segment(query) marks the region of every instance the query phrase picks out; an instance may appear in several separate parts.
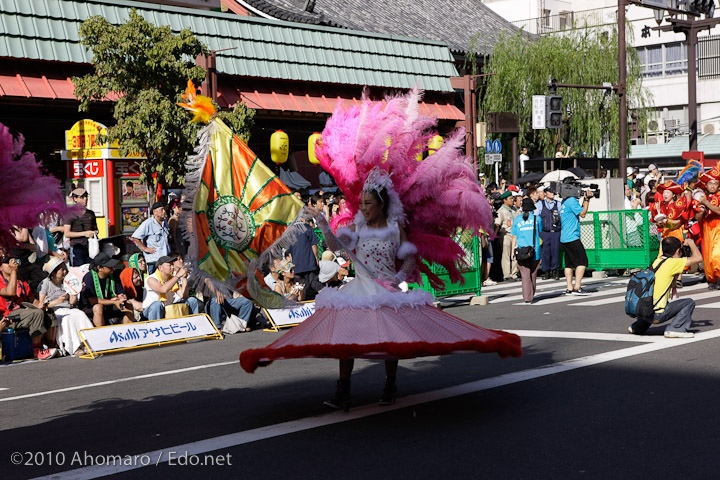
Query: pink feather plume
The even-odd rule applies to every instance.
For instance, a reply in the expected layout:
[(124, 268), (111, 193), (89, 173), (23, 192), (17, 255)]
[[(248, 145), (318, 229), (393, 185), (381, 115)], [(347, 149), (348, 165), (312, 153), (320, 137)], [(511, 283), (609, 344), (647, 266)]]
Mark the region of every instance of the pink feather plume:
[(75, 214), (78, 209), (66, 205), (65, 197), (56, 178), (42, 173), (40, 163), (36, 161), (33, 154), (28, 152), (23, 153), (24, 139), (21, 134), (15, 140), (7, 127), (0, 123), (0, 182), (3, 186), (3, 192), (0, 198), (0, 245), (7, 248), (17, 244), (12, 232), (15, 226), (32, 229), (41, 223), (41, 219), (48, 220), (51, 215), (56, 214), (61, 217)]
[[(423, 91), (415, 89), (407, 94), (386, 98), (384, 102), (371, 102), (364, 91), (361, 104), (345, 111), (339, 102), (322, 133), (322, 142), (315, 151), (322, 167), (333, 176), (345, 196), (349, 214), (332, 222), (333, 228), (350, 223), (357, 210), (365, 178), (373, 167), (378, 166), (391, 172), (395, 191), (399, 194), (407, 220), (406, 230), (408, 237), (418, 248), (417, 259), (444, 266), (453, 282), (461, 281), (460, 269), (465, 253), (452, 237), (461, 229), (469, 229), (477, 234), (480, 230), (492, 232), (492, 211), (483, 191), (476, 181), (472, 162), (459, 151), (464, 146), (464, 132), (461, 128), (444, 140), (444, 145), (419, 163), (416, 158), (417, 154), (426, 151), (429, 138), (433, 135), (438, 119), (421, 115), (418, 108)], [(443, 282), (425, 265), (418, 261), (418, 268), (410, 276), (409, 281), (419, 281), (420, 272), (427, 274), (435, 289)]]

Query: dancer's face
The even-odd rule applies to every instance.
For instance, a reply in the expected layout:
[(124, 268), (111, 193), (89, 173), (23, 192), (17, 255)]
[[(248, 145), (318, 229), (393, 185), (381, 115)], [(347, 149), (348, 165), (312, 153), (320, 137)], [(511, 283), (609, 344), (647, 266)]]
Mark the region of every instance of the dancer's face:
[(383, 218), (382, 203), (378, 201), (374, 194), (370, 193), (363, 193), (361, 199), (359, 207), (367, 224)]
[(673, 200), (674, 194), (669, 190), (664, 190), (663, 193), (663, 198), (665, 202), (669, 202)]
[(716, 180), (711, 180), (706, 185), (708, 193), (716, 193), (718, 190), (720, 186), (720, 181)]

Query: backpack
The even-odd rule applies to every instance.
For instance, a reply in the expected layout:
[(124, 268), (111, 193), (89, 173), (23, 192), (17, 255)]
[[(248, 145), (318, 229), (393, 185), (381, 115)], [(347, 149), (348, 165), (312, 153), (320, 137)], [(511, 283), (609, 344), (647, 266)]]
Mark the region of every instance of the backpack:
[[(654, 318), (654, 309), (658, 302), (653, 302), (655, 278), (655, 273), (668, 258), (664, 258), (655, 268), (651, 266), (633, 275), (628, 282), (625, 298), (625, 311), (628, 316), (651, 323)], [(665, 297), (663, 293), (659, 298)]]

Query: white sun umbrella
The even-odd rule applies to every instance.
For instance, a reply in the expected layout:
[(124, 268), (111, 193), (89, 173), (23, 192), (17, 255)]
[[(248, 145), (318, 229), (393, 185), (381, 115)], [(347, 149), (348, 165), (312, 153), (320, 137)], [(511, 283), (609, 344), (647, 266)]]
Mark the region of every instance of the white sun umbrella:
[(553, 182), (559, 182), (566, 178), (570, 177), (574, 179), (579, 179), (576, 175), (569, 171), (565, 170), (556, 170), (546, 174), (542, 179), (540, 183)]

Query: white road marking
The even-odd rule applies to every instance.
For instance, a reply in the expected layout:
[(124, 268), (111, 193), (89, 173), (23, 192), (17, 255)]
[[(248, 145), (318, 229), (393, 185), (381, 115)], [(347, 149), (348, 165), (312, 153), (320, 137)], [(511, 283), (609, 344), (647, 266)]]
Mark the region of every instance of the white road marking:
[(11, 397), (4, 398), (0, 398), (0, 402), (5, 402), (22, 399), (42, 396), (77, 390), (82, 390), (88, 388), (103, 386), (135, 380), (144, 379), (192, 371), (221, 366), (234, 365), (238, 365), (238, 361), (225, 362), (198, 366), (174, 370), (142, 375), (94, 383), (81, 385), (59, 389), (48, 391), (39, 392)]
[[(624, 295), (615, 298), (585, 301), (576, 303), (572, 303), (569, 305), (580, 306), (594, 306), (603, 305), (611, 303), (617, 303), (626, 301)], [(684, 292), (699, 290), (707, 288), (705, 284), (695, 284), (697, 285), (688, 286), (678, 290), (680, 298), (693, 298), (700, 299), (709, 297), (696, 298), (696, 295), (685, 295)], [(588, 297), (591, 298), (598, 295), (593, 294)], [(621, 291), (626, 291), (626, 288)]]
[[(535, 300), (532, 304), (518, 303), (512, 305), (528, 305), (532, 306), (541, 305), (539, 306), (558, 303), (571, 302), (581, 297), (580, 296), (574, 295), (567, 295), (563, 294), (557, 297)], [(596, 292), (592, 292), (589, 296), (592, 295), (593, 297), (613, 295), (619, 293), (625, 292), (627, 287), (621, 287), (605, 290), (600, 290)]]
[[(379, 407), (375, 404), (354, 408), (349, 413), (340, 412), (290, 421), (176, 446), (167, 447), (163, 449), (136, 455), (136, 457), (148, 456), (152, 459), (158, 458), (157, 463), (168, 461), (169, 453), (197, 455), (238, 446), (258, 441), (345, 422), (412, 406), (478, 392), (577, 369), (596, 365), (616, 360), (720, 337), (720, 328), (710, 331), (696, 334), (694, 338), (652, 342), (623, 349), (568, 360), (552, 364), (423, 393), (402, 397), (401, 401), (391, 406)], [(59, 480), (72, 479), (77, 480), (92, 479), (143, 468), (137, 461), (138, 465), (99, 465), (62, 472), (37, 478)]]
[(715, 309), (720, 308), (720, 302), (715, 302), (713, 303), (697, 305), (696, 304), (696, 308), (713, 308)]
[(669, 341), (671, 339), (666, 339), (662, 336), (645, 335), (641, 336), (628, 334), (582, 332), (556, 331), (530, 330), (504, 330), (508, 332), (516, 334), (521, 337), (534, 338), (558, 338), (607, 341), (633, 342), (637, 343)]

